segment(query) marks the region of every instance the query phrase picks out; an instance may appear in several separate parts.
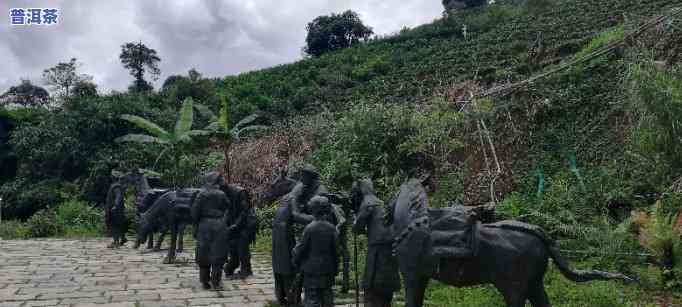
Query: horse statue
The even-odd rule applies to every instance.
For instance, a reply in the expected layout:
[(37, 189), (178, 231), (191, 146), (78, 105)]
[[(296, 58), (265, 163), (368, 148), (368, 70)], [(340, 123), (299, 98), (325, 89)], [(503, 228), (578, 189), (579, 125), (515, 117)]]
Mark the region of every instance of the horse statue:
[[(349, 215), (351, 209), (351, 202), (349, 197), (335, 193), (329, 193), (319, 196), (326, 196), (333, 205), (333, 208), (339, 222), (336, 226), (339, 231), (341, 244), (341, 254), (343, 258), (343, 275), (342, 292), (347, 293), (350, 285), (350, 251), (348, 247), (348, 224), (352, 220)], [(271, 203), (281, 198), (291, 192), (299, 181), (297, 178), (288, 177), (288, 170), (285, 168), (278, 168), (275, 177), (270, 183), (267, 188), (262, 194), (260, 198), (261, 202), (260, 206)]]
[[(149, 210), (156, 201), (163, 195), (169, 192), (169, 189), (161, 189), (151, 188), (148, 178), (144, 173), (137, 169), (135, 169), (126, 175), (129, 181), (134, 184), (136, 193), (136, 199), (135, 203), (136, 207), (136, 216), (139, 222), (142, 215)], [(169, 230), (165, 223), (161, 223), (157, 228), (154, 228), (147, 232), (148, 236), (145, 240), (137, 240), (133, 248), (139, 248), (140, 244), (147, 242), (147, 249), (153, 249), (153, 251), (160, 251), (163, 241)], [(180, 234), (177, 246), (177, 252), (182, 252), (184, 248), (183, 236), (186, 225), (181, 223), (178, 230)], [(153, 237), (155, 232), (159, 232), (159, 237), (155, 246)]]
[(387, 218), (393, 229), (394, 241), (393, 246), (405, 284), (405, 297), (406, 307), (423, 307), (424, 294), (430, 279), (435, 279), (445, 284), (457, 287), (465, 287), (483, 284), (493, 284), (502, 295), (507, 307), (523, 307), (528, 299), (534, 307), (551, 307), (543, 282), (549, 259), (551, 257), (561, 273), (568, 279), (575, 282), (585, 282), (595, 280), (616, 280), (633, 281), (628, 277), (619, 273), (612, 273), (595, 270), (579, 271), (571, 269), (566, 261), (560, 256), (558, 248), (539, 226), (513, 221), (504, 221), (482, 225), (465, 207), (453, 207), (441, 209), (429, 209), (427, 194), (420, 179), (411, 179), (402, 185), (396, 197), (391, 201)]
[(170, 231), (171, 239), (167, 255), (162, 263), (167, 264), (171, 264), (175, 262), (176, 250), (181, 253), (183, 241), (182, 237), (185, 225), (192, 224), (190, 213), (194, 200), (200, 190), (192, 188), (166, 192), (157, 198), (148, 209), (140, 215), (138, 223), (137, 233), (136, 246), (143, 245), (155, 230), (162, 229)]

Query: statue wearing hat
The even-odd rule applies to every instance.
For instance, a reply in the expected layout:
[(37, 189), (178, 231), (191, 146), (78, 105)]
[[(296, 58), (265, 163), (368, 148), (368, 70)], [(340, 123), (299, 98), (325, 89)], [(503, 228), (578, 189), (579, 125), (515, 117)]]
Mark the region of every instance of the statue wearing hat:
[(107, 192), (105, 203), (105, 224), (112, 235), (113, 241), (108, 247), (111, 248), (117, 248), (125, 244), (127, 240), (125, 236), (127, 229), (128, 222), (125, 215), (125, 203), (124, 205), (125, 194), (128, 184), (127, 177), (116, 171), (112, 171), (112, 174), (117, 180), (112, 184)]
[(191, 209), (191, 215), (195, 230), (196, 244), (196, 254), (195, 259), (200, 269), (200, 281), (205, 289), (212, 287), (217, 290), (221, 289), (222, 266), (227, 261), (229, 236), (228, 227), (228, 220), (230, 201), (220, 187), (223, 178), (217, 173), (213, 172), (208, 174), (204, 178), (204, 184), (196, 198), (194, 204)]
[(290, 201), (291, 211), (294, 222), (305, 225), (313, 221), (313, 217), (307, 207), (308, 202), (315, 196), (328, 194), (328, 190), (319, 180), (320, 175), (312, 165), (306, 164), (301, 170), (301, 177), (300, 182), (295, 185), (293, 189), (286, 198)]
[(332, 289), (339, 265), (338, 254), (339, 237), (335, 226), (327, 221), (327, 216), (333, 214), (328, 198), (320, 196), (315, 196), (310, 200), (309, 208), (314, 220), (305, 227), (302, 238), (293, 251), (293, 263), (303, 272), (303, 286), (305, 290), (305, 307), (334, 307)]

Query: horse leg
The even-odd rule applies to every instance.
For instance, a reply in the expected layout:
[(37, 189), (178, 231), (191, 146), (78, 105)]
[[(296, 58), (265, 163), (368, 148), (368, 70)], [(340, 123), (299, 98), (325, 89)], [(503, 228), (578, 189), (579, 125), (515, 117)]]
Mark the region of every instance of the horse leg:
[(548, 297), (541, 278), (540, 281), (534, 283), (529, 291), (528, 296), (531, 303), (533, 307), (552, 307)]
[(347, 232), (345, 227), (341, 234), (341, 252), (343, 260), (343, 270), (342, 274), (343, 274), (342, 286), (341, 293), (348, 293), (350, 285), (349, 277), (350, 275), (350, 256), (348, 246)]
[(521, 289), (521, 286), (504, 285), (506, 286), (503, 288), (498, 287), (498, 289), (502, 294), (507, 307), (524, 307), (526, 302), (527, 297), (527, 293), (526, 289)]
[(186, 224), (184, 223), (183, 223), (179, 225), (178, 234), (179, 235), (178, 242), (177, 251), (178, 253), (182, 253), (184, 249), (184, 232)]
[(423, 278), (419, 279), (405, 282), (405, 307), (422, 307), (423, 305), (425, 291), (428, 285), (429, 278)]
[(164, 264), (170, 264), (174, 263), (177, 243), (178, 229), (178, 225), (176, 225), (174, 221), (170, 223), (169, 222), (170, 231), (171, 239), (166, 261), (164, 261)]
[(153, 241), (153, 231), (148, 234), (147, 249), (152, 249), (154, 248)]
[(167, 233), (167, 227), (165, 227), (160, 230), (158, 239), (157, 240), (155, 248), (154, 246), (154, 251), (160, 251), (161, 249), (163, 240), (164, 240)]

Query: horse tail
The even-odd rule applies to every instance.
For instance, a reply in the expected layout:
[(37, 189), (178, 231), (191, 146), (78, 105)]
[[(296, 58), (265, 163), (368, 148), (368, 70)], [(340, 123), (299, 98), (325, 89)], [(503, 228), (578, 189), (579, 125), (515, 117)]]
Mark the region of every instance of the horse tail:
[(555, 241), (550, 238), (540, 226), (523, 223), (515, 221), (502, 221), (497, 223), (487, 224), (484, 227), (490, 227), (506, 229), (527, 233), (537, 237), (543, 242), (555, 264), (564, 277), (574, 282), (584, 282), (596, 280), (622, 280), (630, 282), (635, 281), (631, 278), (621, 273), (615, 273), (597, 270), (576, 270), (571, 268), (567, 260), (561, 256)]
[(562, 274), (563, 276), (572, 281), (577, 282), (585, 282), (595, 280), (621, 280), (629, 282), (635, 282), (632, 278), (620, 273), (615, 273), (597, 270), (576, 270), (571, 268), (566, 260), (560, 256), (559, 249), (555, 246), (547, 246), (550, 256), (554, 261), (555, 264)]

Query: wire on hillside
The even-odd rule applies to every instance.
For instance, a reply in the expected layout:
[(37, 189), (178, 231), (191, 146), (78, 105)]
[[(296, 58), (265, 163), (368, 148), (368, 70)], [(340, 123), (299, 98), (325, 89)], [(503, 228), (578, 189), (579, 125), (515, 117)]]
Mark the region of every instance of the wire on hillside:
[(499, 86), (490, 89), (482, 93), (475, 95), (475, 98), (500, 98), (506, 96), (527, 85), (544, 78), (577, 65), (591, 60), (614, 51), (626, 43), (636, 38), (647, 30), (662, 23), (668, 19), (676, 16), (682, 14), (682, 7), (673, 8), (668, 14), (662, 14), (644, 23), (638, 27), (632, 32), (624, 36), (623, 38), (608, 44), (582, 57), (570, 62), (561, 65), (548, 71), (519, 82)]

